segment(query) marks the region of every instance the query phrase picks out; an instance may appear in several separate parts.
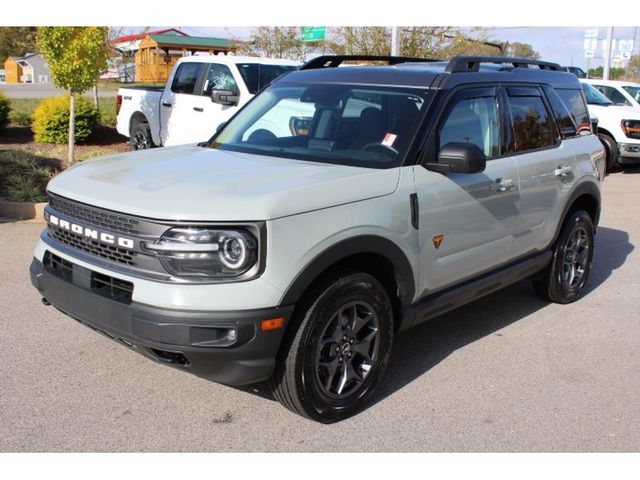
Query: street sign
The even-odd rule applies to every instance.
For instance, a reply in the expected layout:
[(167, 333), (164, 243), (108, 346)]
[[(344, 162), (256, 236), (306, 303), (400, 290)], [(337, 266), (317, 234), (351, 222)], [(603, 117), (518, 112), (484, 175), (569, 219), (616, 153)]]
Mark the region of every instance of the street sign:
[(584, 38), (593, 38), (597, 39), (599, 35), (599, 30), (597, 29), (589, 29), (585, 30)]
[(326, 28), (324, 27), (302, 27), (301, 30), (302, 42), (313, 42), (325, 40)]
[(622, 51), (620, 55), (622, 59), (630, 59), (631, 57), (631, 52), (628, 51), (624, 51), (623, 53)]
[(584, 52), (585, 58), (593, 58), (594, 56), (594, 51), (592, 50), (587, 50)]

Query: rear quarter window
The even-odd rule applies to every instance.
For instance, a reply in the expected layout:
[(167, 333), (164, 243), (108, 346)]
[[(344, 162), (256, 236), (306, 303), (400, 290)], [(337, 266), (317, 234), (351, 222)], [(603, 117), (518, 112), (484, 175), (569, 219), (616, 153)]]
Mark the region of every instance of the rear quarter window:
[(571, 114), (577, 127), (577, 132), (580, 134), (587, 134), (591, 133), (590, 119), (586, 103), (581, 89), (557, 89), (555, 90)]

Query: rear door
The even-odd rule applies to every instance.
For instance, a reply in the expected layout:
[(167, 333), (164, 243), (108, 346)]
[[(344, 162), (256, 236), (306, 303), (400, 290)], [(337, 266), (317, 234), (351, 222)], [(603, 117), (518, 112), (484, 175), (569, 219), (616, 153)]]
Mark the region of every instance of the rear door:
[(203, 141), (209, 138), (201, 138), (201, 126), (198, 122), (202, 120), (197, 114), (200, 108), (199, 99), (201, 97), (203, 77), (207, 64), (199, 62), (183, 62), (177, 65), (173, 77), (167, 85), (162, 95), (160, 109), (160, 123), (161, 127), (160, 134), (163, 146), (176, 145)]
[(513, 236), (517, 214), (518, 190), (518, 175), (515, 157), (503, 155), (505, 138), (503, 109), (496, 86), (463, 89), (450, 98), (437, 124), (437, 130), (430, 140), (426, 162), (437, 161), (437, 152), (449, 142), (466, 142), (476, 144), (488, 158), (485, 171), (473, 174), (436, 173), (421, 166), (415, 166), (416, 187), (419, 203), (420, 271), (421, 294), (424, 295), (471, 278), (508, 262), (512, 257)]
[(570, 142), (562, 140), (550, 104), (539, 87), (517, 87), (504, 88), (505, 103), (508, 120), (508, 140), (505, 152), (516, 159), (520, 177), (519, 190), (519, 207), (520, 213), (517, 220), (514, 238), (514, 256), (521, 256), (547, 247), (557, 227), (562, 203), (561, 199), (570, 191), (575, 180), (575, 149)]

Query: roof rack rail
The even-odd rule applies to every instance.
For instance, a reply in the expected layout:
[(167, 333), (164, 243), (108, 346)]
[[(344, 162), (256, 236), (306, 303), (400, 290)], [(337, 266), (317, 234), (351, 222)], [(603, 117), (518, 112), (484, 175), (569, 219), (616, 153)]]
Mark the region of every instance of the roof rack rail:
[(481, 63), (487, 63), (500, 64), (504, 63), (511, 64), (516, 68), (528, 68), (532, 65), (538, 66), (541, 70), (562, 71), (561, 65), (556, 63), (541, 61), (532, 59), (511, 57), (470, 56), (456, 56), (451, 59), (446, 67), (445, 71), (450, 73), (477, 72)]
[(314, 58), (302, 66), (299, 70), (305, 70), (321, 68), (332, 68), (337, 67), (345, 61), (381, 61), (386, 62), (390, 65), (394, 65), (402, 63), (413, 62), (434, 62), (439, 60), (415, 57), (393, 56), (363, 55), (326, 55)]

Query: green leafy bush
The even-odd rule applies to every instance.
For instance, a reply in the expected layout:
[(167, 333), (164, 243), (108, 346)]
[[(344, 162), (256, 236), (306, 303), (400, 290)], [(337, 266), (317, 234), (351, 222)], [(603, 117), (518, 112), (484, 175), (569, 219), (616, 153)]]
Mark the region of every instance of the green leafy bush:
[(29, 127), (32, 122), (32, 116), (29, 112), (22, 110), (11, 110), (9, 117), (10, 123), (14, 123), (24, 127)]
[(5, 97), (1, 92), (0, 94), (0, 130), (1, 132), (8, 123), (9, 119), (9, 115), (11, 110), (9, 99)]
[(0, 196), (12, 201), (23, 202), (38, 202), (45, 201), (46, 197), (45, 193), (47, 184), (51, 178), (56, 172), (54, 168), (41, 164), (38, 160), (26, 152), (9, 150), (11, 151), (0, 151)]
[[(34, 134), (34, 140), (38, 142), (60, 144), (68, 143), (69, 114), (70, 96), (66, 95), (59, 97), (54, 97), (43, 100), (34, 112), (32, 126)], [(86, 140), (100, 125), (100, 115), (90, 100), (81, 96), (76, 96), (75, 135), (76, 142)]]

